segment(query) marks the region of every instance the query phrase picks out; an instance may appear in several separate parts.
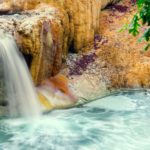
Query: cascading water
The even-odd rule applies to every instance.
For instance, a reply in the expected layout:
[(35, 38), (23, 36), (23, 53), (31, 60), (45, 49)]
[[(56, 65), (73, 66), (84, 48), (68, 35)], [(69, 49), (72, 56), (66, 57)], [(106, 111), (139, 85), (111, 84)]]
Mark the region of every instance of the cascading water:
[(0, 60), (1, 72), (3, 73), (3, 77), (5, 92), (5, 98), (8, 102), (9, 114), (11, 116), (39, 116), (41, 112), (40, 105), (30, 76), (27, 66), (24, 60), (24, 59), (19, 51), (15, 42), (12, 36), (7, 34), (2, 31), (0, 31)]

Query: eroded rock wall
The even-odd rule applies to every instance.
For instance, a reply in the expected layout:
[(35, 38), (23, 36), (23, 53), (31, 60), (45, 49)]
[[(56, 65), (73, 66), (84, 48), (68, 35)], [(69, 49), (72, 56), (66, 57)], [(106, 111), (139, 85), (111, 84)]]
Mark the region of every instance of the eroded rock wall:
[(65, 58), (67, 54), (69, 49), (76, 52), (82, 51), (81, 49), (89, 44), (93, 42), (95, 32), (98, 33), (99, 29), (99, 21), (100, 11), (106, 4), (115, 1), (109, 0), (75, 0), (43, 0), (42, 2), (39, 0), (2, 0), (0, 3), (0, 12), (3, 16), (0, 17), (0, 28), (12, 33), (16, 39), (20, 49), (25, 55), (29, 55), (32, 58), (30, 67), (33, 78), (36, 84), (39, 84), (42, 80), (51, 75), (56, 75), (61, 67), (62, 62)]
[(4, 29), (6, 32), (10, 32), (15, 38), (19, 47), (23, 54), (24, 54), (31, 59), (31, 63), (29, 67), (30, 67), (33, 78), (36, 84), (40, 83), (43, 79), (58, 72), (61, 66), (62, 62), (62, 58), (65, 57), (68, 46), (69, 23), (68, 18), (64, 10), (59, 9), (59, 11), (56, 7), (50, 6), (41, 6), (43, 7), (39, 7), (37, 10), (33, 10), (26, 12), (21, 13), (23, 14), (8, 15), (0, 16), (0, 29)]

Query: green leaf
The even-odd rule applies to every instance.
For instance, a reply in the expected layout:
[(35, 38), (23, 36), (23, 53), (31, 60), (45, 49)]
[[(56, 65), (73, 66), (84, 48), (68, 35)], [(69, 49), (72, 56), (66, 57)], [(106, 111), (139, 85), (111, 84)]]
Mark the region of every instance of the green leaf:
[(127, 24), (124, 24), (122, 28), (118, 30), (118, 32), (122, 32), (128, 29), (129, 27), (130, 26), (126, 23)]
[(129, 33), (130, 33), (134, 36), (138, 35), (139, 33), (138, 28), (139, 30), (139, 26), (140, 27), (138, 14), (136, 14), (131, 22), (129, 26)]
[(148, 50), (150, 47), (150, 43), (146, 45), (144, 49), (145, 51), (149, 51)]
[(143, 35), (146, 41), (149, 41), (150, 39), (150, 28), (148, 28), (144, 33)]
[[(135, 35), (139, 34), (139, 27), (144, 25), (145, 26), (147, 25), (148, 27), (141, 37), (138, 40), (138, 42), (142, 42), (144, 40), (148, 42), (150, 41), (150, 0), (137, 0), (138, 11), (137, 14), (135, 14), (130, 24), (129, 23), (129, 27), (128, 29), (130, 34), (134, 35), (132, 36), (137, 36)], [(150, 45), (150, 43), (146, 45), (144, 49), (145, 51), (149, 49)], [(141, 23), (142, 20), (142, 25)]]

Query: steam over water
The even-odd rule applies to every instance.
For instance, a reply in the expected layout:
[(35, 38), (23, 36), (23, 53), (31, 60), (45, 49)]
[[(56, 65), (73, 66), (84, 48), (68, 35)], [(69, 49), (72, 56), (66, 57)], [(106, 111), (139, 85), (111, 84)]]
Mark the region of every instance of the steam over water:
[(3, 74), (3, 80), (5, 91), (4, 89), (5, 94), (5, 98), (8, 102), (9, 111), (9, 115), (14, 116), (37, 116), (41, 114), (39, 102), (32, 82), (31, 77), (24, 59), (19, 51), (15, 42), (12, 36), (6, 34), (1, 31), (0, 32), (0, 60), (1, 74)]

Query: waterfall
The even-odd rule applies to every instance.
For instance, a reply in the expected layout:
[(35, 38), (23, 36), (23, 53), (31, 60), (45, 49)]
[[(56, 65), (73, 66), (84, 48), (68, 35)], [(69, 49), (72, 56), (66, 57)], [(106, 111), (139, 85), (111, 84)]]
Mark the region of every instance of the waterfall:
[(24, 59), (22, 55), (19, 51), (15, 42), (14, 38), (10, 35), (7, 34), (2, 31), (0, 31), (0, 68), (2, 68), (3, 77), (5, 92), (5, 99), (7, 100), (8, 104), (9, 115), (12, 116), (39, 116), (41, 112), (40, 104), (35, 91), (31, 77)]

